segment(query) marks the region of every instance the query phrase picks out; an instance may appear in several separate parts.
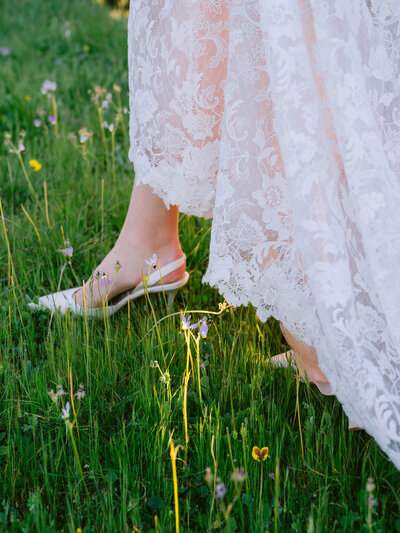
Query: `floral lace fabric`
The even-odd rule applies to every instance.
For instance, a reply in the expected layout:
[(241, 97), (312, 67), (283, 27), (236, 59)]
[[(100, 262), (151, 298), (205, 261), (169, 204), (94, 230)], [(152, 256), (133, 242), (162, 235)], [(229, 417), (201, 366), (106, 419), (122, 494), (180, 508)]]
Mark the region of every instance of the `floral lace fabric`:
[(204, 280), (213, 285), (234, 305), (253, 303), (262, 321), (273, 314), (299, 339), (316, 348), (321, 367), (351, 420), (366, 429), (400, 469), (400, 44), (400, 4), (395, 0), (188, 0), (132, 0), (129, 22), (129, 64), (131, 119), (131, 157), (138, 183), (148, 183), (167, 205), (178, 205), (181, 211), (213, 219), (209, 265)]

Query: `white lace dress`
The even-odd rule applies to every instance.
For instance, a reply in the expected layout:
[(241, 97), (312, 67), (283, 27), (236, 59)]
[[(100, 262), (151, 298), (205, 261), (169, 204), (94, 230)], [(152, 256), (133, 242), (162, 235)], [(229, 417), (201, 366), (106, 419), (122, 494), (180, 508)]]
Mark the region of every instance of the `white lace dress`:
[(316, 347), (321, 367), (348, 416), (371, 434), (400, 469), (400, 22), (399, 0), (131, 0), (129, 27), (129, 69), (131, 108), (131, 155), (138, 183), (148, 183), (167, 205), (178, 205), (182, 212), (213, 219), (209, 265), (204, 280), (218, 288), (230, 304), (254, 304), (262, 321), (274, 315), (300, 340)]

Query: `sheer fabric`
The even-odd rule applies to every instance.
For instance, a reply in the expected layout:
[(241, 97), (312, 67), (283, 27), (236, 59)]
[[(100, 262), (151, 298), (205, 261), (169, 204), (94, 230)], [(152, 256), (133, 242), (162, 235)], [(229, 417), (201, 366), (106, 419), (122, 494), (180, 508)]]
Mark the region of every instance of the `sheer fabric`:
[(148, 183), (167, 205), (178, 205), (182, 212), (213, 219), (209, 266), (203, 280), (218, 288), (227, 301), (235, 305), (252, 303), (263, 321), (273, 314), (299, 339), (316, 348), (320, 365), (350, 419), (368, 431), (400, 469), (400, 46), (400, 4), (395, 0), (197, 0), (132, 0), (129, 22), (129, 53), (131, 158), (138, 183)]

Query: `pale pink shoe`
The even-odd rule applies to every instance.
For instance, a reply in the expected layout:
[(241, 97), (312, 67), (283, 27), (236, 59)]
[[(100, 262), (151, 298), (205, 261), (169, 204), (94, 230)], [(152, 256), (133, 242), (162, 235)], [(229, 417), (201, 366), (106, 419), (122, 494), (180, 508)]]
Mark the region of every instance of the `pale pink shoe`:
[[(167, 296), (168, 309), (172, 306), (173, 300), (178, 290), (186, 284), (189, 278), (189, 274), (185, 272), (182, 278), (172, 283), (160, 284), (160, 280), (184, 265), (185, 263), (185, 254), (182, 257), (158, 269), (148, 276), (146, 285), (142, 282), (128, 290), (112, 298), (106, 307), (107, 313), (110, 317), (129, 302), (147, 293), (150, 294), (164, 292)], [(86, 314), (90, 318), (95, 318), (102, 319), (104, 315), (103, 308), (99, 307), (93, 308), (88, 306), (85, 312), (84, 306), (77, 304), (73, 296), (79, 287), (61, 291), (40, 297), (37, 304), (31, 302), (27, 305), (34, 310), (42, 310), (47, 309), (53, 312), (57, 311), (64, 315), (68, 309), (72, 314), (84, 316)]]

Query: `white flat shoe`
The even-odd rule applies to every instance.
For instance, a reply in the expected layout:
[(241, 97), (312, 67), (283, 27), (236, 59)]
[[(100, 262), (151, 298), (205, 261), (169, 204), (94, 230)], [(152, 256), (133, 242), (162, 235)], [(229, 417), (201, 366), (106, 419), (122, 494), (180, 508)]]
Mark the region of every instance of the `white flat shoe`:
[[(169, 274), (185, 264), (185, 254), (182, 257), (156, 270), (148, 276), (145, 288), (143, 281), (131, 289), (117, 295), (106, 303), (106, 311), (109, 316), (114, 314), (130, 301), (144, 295), (147, 290), (148, 294), (166, 291), (168, 307), (172, 305), (175, 296), (178, 290), (186, 284), (189, 278), (187, 271), (182, 278), (172, 283), (164, 284), (157, 284)], [(28, 303), (29, 307), (34, 310), (42, 310), (47, 309), (53, 311), (59, 311), (63, 316), (67, 309), (73, 314), (83, 316), (85, 316), (85, 307), (77, 304), (73, 296), (80, 287), (54, 293), (40, 297), (37, 304), (33, 302)], [(103, 318), (103, 307), (87, 307), (86, 314), (89, 318)]]
[[(305, 376), (299, 369), (296, 356), (294, 350), (289, 350), (289, 351), (276, 355), (265, 361), (265, 365), (269, 364), (276, 367), (287, 368), (290, 366), (291, 368), (300, 374), (300, 381), (306, 382)], [(315, 384), (321, 393), (326, 396), (334, 396), (330, 384), (315, 380), (307, 379), (310, 384)], [(348, 426), (348, 430), (363, 430), (360, 426), (349, 419)]]

